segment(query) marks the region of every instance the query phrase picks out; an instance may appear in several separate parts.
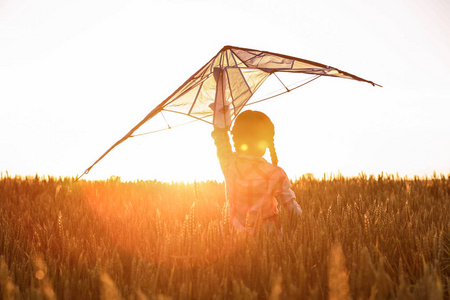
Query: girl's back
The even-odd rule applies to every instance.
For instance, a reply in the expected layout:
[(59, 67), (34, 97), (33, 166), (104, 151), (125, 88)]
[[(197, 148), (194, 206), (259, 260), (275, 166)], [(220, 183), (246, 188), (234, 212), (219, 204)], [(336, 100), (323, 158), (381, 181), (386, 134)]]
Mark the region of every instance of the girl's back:
[[(259, 213), (263, 220), (274, 222), (278, 213), (277, 205), (281, 204), (300, 215), (301, 210), (295, 199), (295, 195), (291, 189), (289, 180), (282, 168), (277, 166), (277, 159), (273, 141), (274, 133), (274, 127), (269, 118), (264, 113), (253, 111), (245, 111), (238, 116), (232, 130), (234, 144), (236, 152), (232, 151), (227, 130), (223, 128), (216, 128), (212, 135), (215, 141), (219, 161), (226, 181), (227, 202), (230, 209), (231, 224), (238, 229), (242, 229), (246, 222), (252, 224)], [(271, 153), (272, 164), (268, 162), (262, 157), (268, 147)]]

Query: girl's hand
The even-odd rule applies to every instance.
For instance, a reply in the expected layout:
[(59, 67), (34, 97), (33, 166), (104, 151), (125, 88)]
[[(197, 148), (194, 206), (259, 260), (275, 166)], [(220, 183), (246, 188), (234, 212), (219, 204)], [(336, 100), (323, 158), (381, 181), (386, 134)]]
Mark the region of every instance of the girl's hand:
[(214, 103), (213, 103), (208, 106), (214, 111), (213, 124), (215, 128), (219, 128), (229, 130), (231, 126), (231, 114), (228, 106), (223, 106), (219, 108), (219, 107), (216, 110), (216, 104)]
[(300, 206), (296, 200), (291, 200), (286, 206), (287, 210), (296, 215), (297, 216), (301, 216), (302, 214), (302, 210)]

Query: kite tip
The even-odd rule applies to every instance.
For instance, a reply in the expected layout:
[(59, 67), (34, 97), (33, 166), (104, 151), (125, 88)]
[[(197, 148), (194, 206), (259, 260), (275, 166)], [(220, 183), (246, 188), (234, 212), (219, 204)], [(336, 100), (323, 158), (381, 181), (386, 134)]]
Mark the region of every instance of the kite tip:
[(365, 82), (369, 83), (374, 87), (379, 86), (377, 87), (382, 87), (382, 86), (378, 84), (371, 81), (365, 80), (363, 81), (367, 81)]
[(83, 176), (89, 173), (90, 170), (88, 169), (86, 169), (84, 173), (83, 173), (79, 176), (76, 178), (75, 182), (76, 182)]
[(237, 47), (229, 45), (225, 45), (219, 52), (222, 52), (230, 49), (237, 48)]
[(371, 83), (375, 88), (375, 86), (382, 87), (384, 87), (380, 85), (372, 82)]

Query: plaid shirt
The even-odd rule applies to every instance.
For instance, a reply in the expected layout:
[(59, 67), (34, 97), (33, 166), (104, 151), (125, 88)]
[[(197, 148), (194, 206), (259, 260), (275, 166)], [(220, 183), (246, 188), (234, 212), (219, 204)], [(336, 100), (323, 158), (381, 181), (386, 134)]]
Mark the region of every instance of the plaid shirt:
[(283, 169), (268, 162), (263, 158), (244, 154), (232, 151), (228, 133), (225, 129), (216, 129), (211, 133), (217, 148), (217, 153), (226, 184), (226, 197), (230, 210), (230, 215), (233, 225), (238, 229), (245, 225), (247, 215), (251, 218), (250, 222), (252, 223), (260, 212), (263, 220), (275, 217), (278, 213), (277, 205), (279, 203), (291, 209), (292, 205), (297, 213), (301, 215), (301, 210), (296, 201), (294, 192), (290, 188), (290, 182)]

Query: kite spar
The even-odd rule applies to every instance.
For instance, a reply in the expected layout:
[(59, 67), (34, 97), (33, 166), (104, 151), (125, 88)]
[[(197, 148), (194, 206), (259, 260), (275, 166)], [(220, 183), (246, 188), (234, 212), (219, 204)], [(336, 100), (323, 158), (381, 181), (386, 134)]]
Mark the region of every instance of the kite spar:
[(372, 82), (335, 68), (311, 61), (286, 55), (251, 49), (229, 46), (225, 46), (210, 60), (173, 93), (150, 112), (123, 137), (114, 144), (102, 155), (81, 175), (77, 179), (88, 173), (94, 166), (114, 148), (132, 136), (135, 131), (152, 118), (163, 111), (181, 114), (212, 124), (214, 115), (211, 105), (215, 104), (217, 91), (217, 70), (221, 70), (225, 79), (223, 85), (220, 89), (221, 97), (222, 105), (228, 106), (231, 117), (233, 121), (244, 107), (249, 104), (249, 100), (268, 77), (272, 75), (278, 77), (275, 73), (300, 73), (314, 76), (311, 80), (293, 88), (289, 88), (280, 80), (286, 90), (278, 95), (291, 91), (322, 76), (337, 77), (366, 82), (374, 86), (378, 85)]

